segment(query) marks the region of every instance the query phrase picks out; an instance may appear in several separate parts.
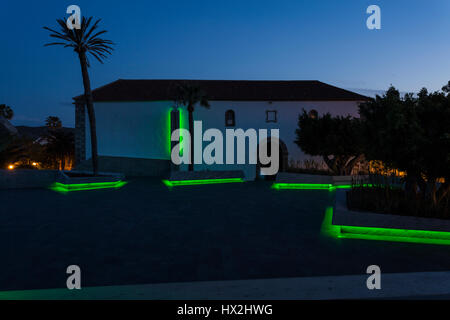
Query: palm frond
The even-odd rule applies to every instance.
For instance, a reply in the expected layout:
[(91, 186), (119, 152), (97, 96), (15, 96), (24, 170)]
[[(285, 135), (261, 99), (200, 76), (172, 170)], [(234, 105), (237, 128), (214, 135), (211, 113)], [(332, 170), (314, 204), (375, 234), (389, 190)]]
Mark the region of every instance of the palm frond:
[(198, 104), (203, 107), (208, 108), (210, 107), (206, 93), (197, 85), (186, 83), (181, 83), (178, 87), (176, 91), (176, 97), (175, 101), (179, 104), (187, 106), (193, 109), (194, 105)]
[(112, 52), (114, 43), (110, 40), (99, 37), (107, 32), (106, 30), (98, 30), (101, 19), (97, 19), (93, 24), (93, 17), (83, 17), (79, 29), (69, 29), (65, 19), (57, 19), (56, 21), (59, 26), (59, 31), (48, 27), (42, 27), (46, 30), (50, 32), (50, 37), (60, 40), (44, 44), (44, 46), (62, 45), (64, 47), (70, 47), (79, 54), (83, 53), (92, 55), (95, 59), (102, 63)]

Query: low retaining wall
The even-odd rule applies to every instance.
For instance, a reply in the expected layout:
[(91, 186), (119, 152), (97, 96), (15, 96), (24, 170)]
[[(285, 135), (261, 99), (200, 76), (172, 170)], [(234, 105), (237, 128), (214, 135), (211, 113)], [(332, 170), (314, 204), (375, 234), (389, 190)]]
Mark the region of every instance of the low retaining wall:
[(294, 183), (317, 184), (332, 184), (336, 186), (342, 185), (346, 185), (351, 184), (353, 179), (358, 178), (358, 180), (364, 179), (368, 179), (368, 176), (338, 176), (316, 175), (293, 173), (281, 172), (277, 174), (276, 183)]
[[(163, 177), (168, 176), (171, 166), (170, 160), (153, 159), (135, 158), (104, 156), (99, 156), (98, 164), (99, 166), (99, 171), (117, 173), (122, 173), (126, 176), (140, 176)], [(84, 161), (78, 165), (75, 170), (86, 171), (92, 170), (92, 160), (90, 159)]]
[(336, 196), (335, 205), (333, 213), (332, 224), (337, 225), (363, 227), (389, 228), (402, 229), (432, 231), (439, 231), (450, 232), (450, 220), (405, 216), (377, 213), (354, 211), (350, 211), (347, 207), (346, 190), (336, 190)]
[(60, 172), (56, 170), (39, 170), (15, 169), (13, 170), (0, 170), (0, 189), (32, 188), (44, 188), (48, 187), (55, 182)]
[(244, 173), (238, 170), (236, 171), (175, 171), (171, 172), (170, 176), (169, 181), (174, 181), (195, 180), (218, 179), (220, 179), (244, 178)]
[[(55, 182), (66, 184), (74, 184), (93, 183), (112, 182), (116, 182), (124, 179), (124, 175), (120, 173), (113, 173), (99, 172), (99, 175), (94, 177), (76, 177), (66, 174), (66, 172), (60, 172)], [(80, 171), (70, 171), (70, 173), (75, 174), (91, 174), (91, 171)]]
[(332, 184), (333, 182), (333, 178), (332, 176), (320, 175), (314, 175), (304, 174), (292, 173), (280, 172), (277, 174), (276, 181), (278, 183), (292, 183), (325, 184)]
[[(57, 182), (65, 184), (94, 183), (92, 182), (114, 182), (122, 180), (124, 178), (123, 174), (115, 173), (110, 173), (100, 172), (98, 177), (70, 177), (57, 170), (42, 170), (20, 169), (16, 169), (12, 170), (0, 170), (0, 189), (46, 188), (50, 187), (53, 183)], [(87, 172), (81, 171), (70, 171), (73, 173), (90, 173), (88, 170)]]
[(369, 181), (369, 177), (368, 175), (364, 175), (354, 176), (350, 175), (348, 176), (333, 176), (332, 178), (333, 180), (333, 184), (336, 186), (343, 185), (347, 185), (352, 184), (353, 180), (357, 178), (358, 182), (365, 181), (363, 182), (368, 183)]

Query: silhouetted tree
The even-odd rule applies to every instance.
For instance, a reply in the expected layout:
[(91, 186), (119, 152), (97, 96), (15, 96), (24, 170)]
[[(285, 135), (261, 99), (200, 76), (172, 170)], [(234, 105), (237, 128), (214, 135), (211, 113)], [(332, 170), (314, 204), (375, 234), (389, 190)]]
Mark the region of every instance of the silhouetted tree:
[[(406, 191), (409, 196), (416, 196), (419, 189), (423, 196), (429, 196), (435, 205), (450, 193), (450, 105), (449, 84), (440, 92), (429, 93), (424, 87), (416, 97), (412, 94), (407, 94), (402, 98), (397, 90), (392, 86), (382, 97), (378, 96), (373, 100), (360, 105), (360, 114), (363, 120), (362, 135), (365, 142), (363, 150), (367, 158), (371, 160), (379, 160), (389, 167), (398, 169), (406, 172)], [(445, 183), (438, 187), (437, 180), (445, 177)]]
[(71, 48), (77, 53), (80, 63), (83, 81), (85, 101), (89, 117), (91, 144), (93, 171), (94, 176), (98, 174), (98, 165), (97, 142), (95, 114), (88, 70), (90, 64), (86, 54), (90, 54), (102, 64), (107, 55), (111, 54), (113, 42), (99, 37), (108, 31), (100, 31), (96, 30), (101, 19), (96, 20), (91, 26), (92, 17), (87, 18), (83, 17), (81, 23), (80, 29), (73, 28), (71, 31), (67, 26), (65, 19), (56, 19), (61, 30), (57, 31), (46, 27), (43, 28), (51, 32), (50, 37), (58, 39), (58, 41), (46, 44), (46, 46), (55, 45), (60, 45)]
[(319, 116), (316, 112), (312, 114), (304, 111), (299, 115), (298, 124), (298, 129), (296, 129), (296, 138), (295, 143), (307, 154), (315, 156), (321, 156), (332, 173), (336, 175), (350, 175), (356, 163), (363, 159), (361, 150), (360, 131), (360, 120), (349, 116), (345, 117), (340, 116), (332, 117), (329, 113)]

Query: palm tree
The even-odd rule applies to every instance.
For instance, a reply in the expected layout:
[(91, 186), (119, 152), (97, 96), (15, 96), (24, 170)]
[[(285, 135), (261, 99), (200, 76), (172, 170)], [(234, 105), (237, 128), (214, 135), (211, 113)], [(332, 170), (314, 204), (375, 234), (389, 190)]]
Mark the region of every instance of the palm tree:
[(48, 116), (45, 121), (46, 127), (53, 129), (61, 128), (62, 127), (62, 123), (59, 117), (53, 116)]
[(72, 30), (68, 28), (65, 19), (56, 19), (60, 27), (60, 32), (46, 27), (43, 28), (51, 32), (50, 37), (58, 39), (58, 42), (47, 43), (45, 46), (60, 45), (71, 48), (77, 53), (80, 62), (84, 88), (84, 96), (89, 118), (93, 172), (94, 176), (98, 174), (98, 165), (97, 142), (95, 117), (92, 94), (88, 70), (90, 64), (87, 55), (89, 53), (101, 63), (106, 59), (108, 54), (111, 54), (113, 42), (98, 37), (108, 31), (100, 31), (96, 30), (101, 19), (96, 20), (91, 26), (92, 17), (87, 18), (83, 17), (79, 29), (73, 28)]
[(179, 85), (176, 99), (176, 103), (187, 107), (187, 109), (189, 116), (189, 130), (191, 138), (191, 149), (190, 156), (189, 171), (193, 171), (194, 166), (193, 162), (194, 144), (194, 125), (193, 114), (195, 105), (198, 104), (203, 107), (210, 108), (209, 102), (205, 93), (199, 86), (185, 83)]

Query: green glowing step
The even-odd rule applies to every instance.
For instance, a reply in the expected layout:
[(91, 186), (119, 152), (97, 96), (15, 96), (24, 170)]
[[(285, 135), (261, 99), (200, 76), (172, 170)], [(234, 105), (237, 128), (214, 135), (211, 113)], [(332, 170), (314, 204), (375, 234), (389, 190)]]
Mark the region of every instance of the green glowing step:
[(180, 180), (176, 181), (166, 180), (162, 180), (162, 181), (166, 186), (170, 187), (188, 185), (198, 185), (215, 184), (228, 183), (232, 183), (243, 182), (243, 178), (227, 178), (225, 179), (212, 179), (192, 180)]
[(56, 182), (49, 188), (53, 190), (53, 191), (62, 192), (78, 191), (85, 190), (90, 190), (110, 188), (119, 188), (125, 185), (128, 182), (122, 181), (115, 181), (113, 182), (101, 182), (91, 183), (69, 184), (65, 184)]

